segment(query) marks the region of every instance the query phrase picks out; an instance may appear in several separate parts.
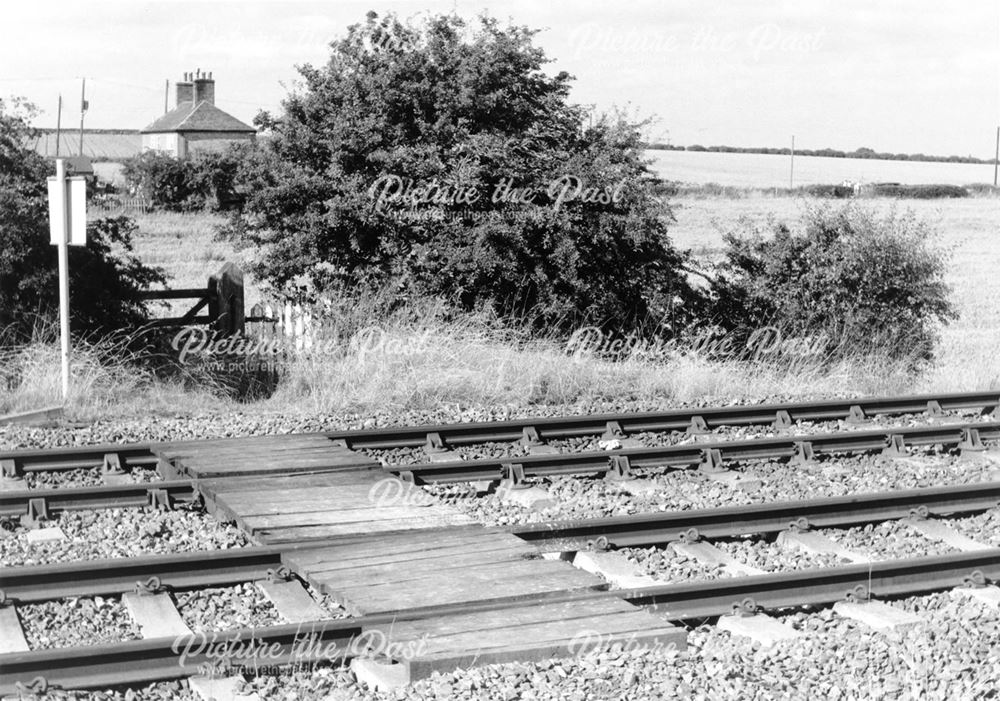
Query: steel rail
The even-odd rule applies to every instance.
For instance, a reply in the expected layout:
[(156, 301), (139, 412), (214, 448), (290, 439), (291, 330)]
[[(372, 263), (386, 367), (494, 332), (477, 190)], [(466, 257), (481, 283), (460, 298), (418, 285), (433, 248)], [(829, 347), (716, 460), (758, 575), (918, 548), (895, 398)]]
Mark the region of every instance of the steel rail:
[(685, 431), (695, 425), (709, 430), (724, 426), (779, 425), (803, 421), (827, 421), (883, 415), (918, 414), (924, 412), (979, 410), (984, 414), (996, 412), (1000, 404), (1000, 391), (947, 394), (782, 403), (745, 406), (690, 408), (660, 412), (588, 415), (571, 417), (532, 418), (498, 422), (477, 422), (324, 433), (333, 440), (344, 440), (351, 449), (382, 449), (418, 447), (426, 443), (430, 434), (437, 434), (445, 445), (463, 445), (490, 442), (516, 441), (523, 438), (526, 430), (534, 430), (542, 441), (603, 434), (614, 423), (625, 435), (646, 432)]
[(103, 465), (105, 455), (116, 454), (124, 467), (148, 467), (157, 465), (157, 459), (151, 450), (157, 443), (143, 442), (125, 444), (103, 444), (84, 446), (63, 447), (51, 449), (36, 449), (5, 451), (0, 451), (0, 461), (6, 461), (4, 468), (4, 476), (9, 476), (10, 470), (18, 473), (97, 468)]
[(157, 577), (159, 586), (165, 589), (186, 589), (237, 584), (266, 578), (269, 571), (283, 566), (282, 553), (290, 549), (286, 546), (265, 546), (161, 555), (148, 555), (132, 557), (77, 561), (35, 566), (0, 567), (0, 592), (6, 600), (18, 603), (31, 603), (75, 596), (114, 595), (134, 591), (138, 583)]
[[(849, 594), (863, 599), (866, 594), (881, 598), (912, 596), (945, 590), (977, 580), (1000, 581), (1000, 548), (985, 550), (836, 567), (799, 570), (770, 574), (725, 578), (708, 581), (661, 585), (617, 592), (633, 604), (647, 606), (675, 621), (709, 618), (733, 613), (735, 607), (766, 610), (829, 604), (849, 598)], [(740, 606), (747, 599), (751, 600), (748, 606)]]
[(414, 464), (388, 465), (383, 468), (419, 483), (447, 483), (499, 479), (513, 470), (527, 477), (546, 477), (587, 473), (611, 473), (627, 459), (628, 470), (636, 468), (666, 468), (685, 469), (711, 461), (737, 461), (791, 458), (803, 451), (816, 455), (868, 452), (888, 448), (894, 437), (898, 437), (903, 446), (922, 447), (937, 445), (961, 445), (965, 440), (975, 449), (973, 434), (981, 441), (1000, 439), (1000, 422), (975, 422), (969, 423), (907, 428), (889, 427), (871, 430), (802, 435), (792, 435), (760, 439), (688, 443), (683, 445), (512, 457), (464, 461), (460, 460)]
[(193, 502), (196, 498), (196, 490), (193, 482), (186, 480), (175, 480), (136, 483), (132, 484), (43, 489), (27, 489), (14, 491), (0, 490), (0, 517), (24, 516), (49, 517), (64, 511), (152, 506), (170, 507), (176, 501)]
[[(517, 419), (500, 422), (479, 422), (326, 432), (319, 434), (344, 443), (351, 449), (385, 449), (427, 446), (438, 448), (487, 442), (524, 441), (528, 442), (607, 434), (612, 435), (672, 431), (705, 431), (724, 426), (777, 425), (788, 426), (797, 421), (824, 421), (856, 419), (878, 415), (894, 415), (978, 410), (983, 414), (1000, 412), (1000, 392), (992, 391), (877, 398), (867, 398), (738, 406), (695, 408), (656, 412)], [(41, 450), (0, 451), (5, 473), (100, 467), (106, 454), (117, 454), (126, 466), (153, 466), (158, 462), (153, 452), (160, 443), (143, 442), (127, 444), (108, 444)]]
[(353, 656), (352, 648), (359, 648), (368, 641), (363, 634), (363, 619), (341, 619), (312, 622), (308, 624), (285, 624), (260, 628), (236, 629), (212, 633), (147, 639), (88, 647), (74, 647), (0, 654), (0, 694), (17, 694), (19, 685), (29, 686), (36, 677), (43, 677), (49, 688), (82, 689), (148, 682), (186, 677), (200, 673), (205, 667), (227, 659), (234, 664), (244, 664), (248, 673), (256, 666), (309, 663), (326, 660), (335, 663)]
[(509, 533), (548, 549), (572, 550), (584, 548), (593, 540), (604, 538), (611, 547), (649, 546), (698, 537), (710, 539), (782, 532), (791, 528), (843, 528), (908, 517), (915, 511), (926, 509), (927, 516), (942, 516), (986, 511), (1000, 505), (1000, 481), (887, 492), (860, 494), (846, 496), (683, 511), (646, 513), (618, 517), (549, 522), (508, 527)]
[[(256, 664), (296, 664), (321, 660), (334, 661), (350, 659), (373, 641), (366, 633), (395, 621), (465, 612), (469, 606), (443, 606), (433, 609), (400, 612), (345, 619), (143, 640), (91, 647), (78, 647), (0, 654), (0, 694), (17, 693), (18, 687), (41, 675), (52, 688), (73, 689), (103, 687), (185, 677), (201, 672), (204, 666), (223, 658), (248, 660), (248, 670)], [(981, 551), (715, 580), (708, 582), (663, 585), (613, 592), (635, 605), (648, 607), (673, 621), (685, 621), (716, 617), (737, 611), (773, 610), (828, 604), (848, 598), (912, 596), (1000, 578), (1000, 548)], [(608, 594), (603, 591), (572, 592), (557, 600), (576, 601)], [(481, 611), (500, 607), (493, 605), (472, 607)]]

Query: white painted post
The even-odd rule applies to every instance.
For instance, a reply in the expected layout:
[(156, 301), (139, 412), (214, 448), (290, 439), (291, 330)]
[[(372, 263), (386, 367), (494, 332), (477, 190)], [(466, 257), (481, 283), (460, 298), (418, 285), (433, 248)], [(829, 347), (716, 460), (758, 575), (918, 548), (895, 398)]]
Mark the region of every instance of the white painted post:
[(68, 400), (70, 380), (70, 346), (68, 245), (86, 246), (86, 185), (83, 177), (66, 178), (66, 160), (56, 158), (56, 176), (48, 180), (50, 231), (50, 244), (57, 245), (59, 276), (62, 392), (64, 401)]
[(69, 302), (69, 273), (68, 269), (69, 209), (66, 199), (66, 193), (65, 160), (57, 159), (57, 171), (56, 178), (57, 186), (62, 195), (60, 210), (61, 238), (58, 242), (58, 255), (60, 298), (61, 363), (62, 381), (62, 394), (64, 402), (68, 400), (70, 381), (70, 353)]

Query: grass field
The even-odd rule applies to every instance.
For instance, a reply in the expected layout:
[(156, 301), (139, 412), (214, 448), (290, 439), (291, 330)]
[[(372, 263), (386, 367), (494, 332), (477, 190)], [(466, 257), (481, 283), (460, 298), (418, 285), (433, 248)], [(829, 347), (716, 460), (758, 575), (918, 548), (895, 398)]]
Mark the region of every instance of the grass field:
[(652, 150), (645, 153), (653, 161), (652, 169), (661, 179), (689, 183), (715, 183), (726, 186), (765, 188), (789, 187), (791, 175), (794, 186), (817, 184), (837, 184), (846, 180), (863, 183), (894, 182), (909, 184), (941, 184), (967, 185), (993, 182), (993, 166), (989, 164), (972, 164), (796, 156), (793, 169), (788, 155), (672, 151)]

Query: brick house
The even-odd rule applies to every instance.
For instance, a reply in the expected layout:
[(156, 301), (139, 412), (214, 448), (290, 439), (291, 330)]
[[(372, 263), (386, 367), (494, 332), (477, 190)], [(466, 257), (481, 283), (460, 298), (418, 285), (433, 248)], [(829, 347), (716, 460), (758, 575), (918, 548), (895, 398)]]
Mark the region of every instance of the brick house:
[(142, 151), (155, 150), (183, 159), (197, 152), (223, 150), (234, 141), (249, 141), (255, 138), (256, 130), (215, 106), (215, 83), (210, 72), (202, 74), (200, 69), (194, 73), (185, 73), (183, 80), (176, 83), (176, 107), (168, 112), (141, 131)]

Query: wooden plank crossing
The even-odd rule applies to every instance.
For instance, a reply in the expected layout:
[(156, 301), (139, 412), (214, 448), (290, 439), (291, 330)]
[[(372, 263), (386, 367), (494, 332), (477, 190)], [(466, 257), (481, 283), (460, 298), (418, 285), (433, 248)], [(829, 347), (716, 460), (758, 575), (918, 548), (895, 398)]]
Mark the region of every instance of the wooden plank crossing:
[(289, 565), (323, 592), (335, 597), (344, 608), (354, 615), (380, 614), (438, 608), (444, 606), (537, 600), (574, 591), (607, 589), (606, 582), (563, 561), (542, 559), (535, 548), (513, 535), (484, 531), (477, 534), (431, 540), (426, 546), (411, 536), (386, 536), (366, 542), (327, 546), (287, 553), (286, 560)]
[[(656, 616), (635, 607), (608, 591), (607, 581), (561, 560), (544, 559), (535, 546), (499, 529), (487, 529), (461, 511), (386, 473), (378, 464), (336, 442), (313, 434), (167, 443), (155, 447), (162, 475), (179, 474), (195, 480), (211, 511), (220, 519), (233, 521), (261, 544), (296, 543), (282, 555), (283, 564), (323, 593), (332, 596), (351, 614), (383, 616), (393, 624), (374, 630), (388, 646), (388, 656), (404, 664), (408, 678), (415, 679), (435, 671), (486, 663), (580, 654), (586, 647), (626, 641), (660, 645), (683, 645), (686, 633)], [(307, 593), (294, 581), (271, 587), (271, 596), (283, 603), (288, 620), (305, 621), (317, 614)], [(402, 659), (391, 650), (406, 650)]]
[(315, 434), (290, 434), (283, 435), (191, 441), (158, 444), (151, 449), (164, 466), (169, 465), (181, 474), (196, 478), (260, 476), (265, 475), (287, 475), (299, 472), (323, 472), (341, 470), (373, 469), (381, 467), (369, 458), (349, 449), (343, 444)]
[(325, 473), (312, 472), (265, 478), (247, 477), (204, 480), (198, 486), (214, 502), (214, 512), (221, 518), (234, 521), (258, 542), (269, 544), (418, 530), (435, 530), (476, 524), (475, 520), (450, 506), (438, 503), (427, 495), (422, 500), (382, 498), (385, 480), (396, 480), (380, 470), (344, 469)]

